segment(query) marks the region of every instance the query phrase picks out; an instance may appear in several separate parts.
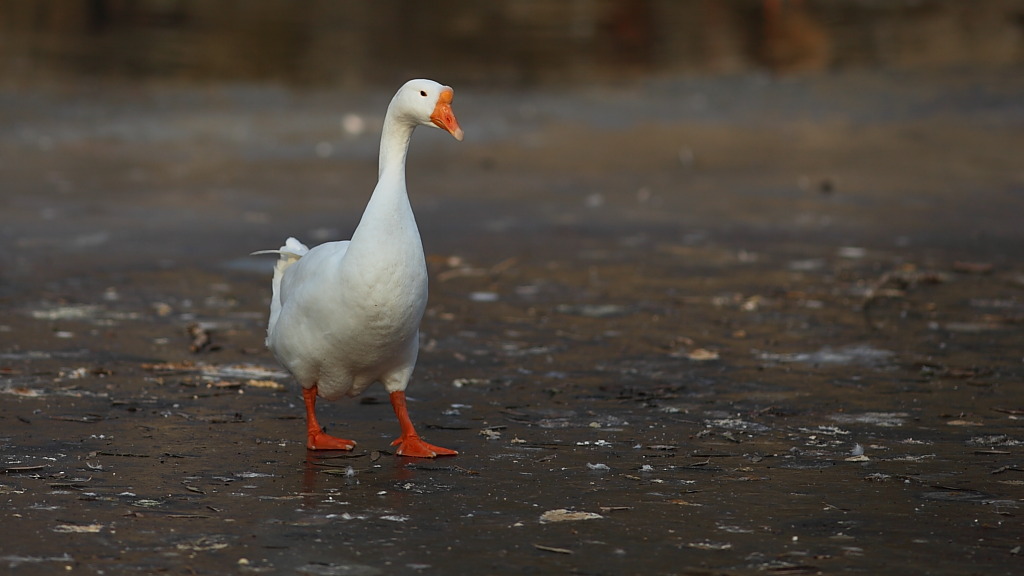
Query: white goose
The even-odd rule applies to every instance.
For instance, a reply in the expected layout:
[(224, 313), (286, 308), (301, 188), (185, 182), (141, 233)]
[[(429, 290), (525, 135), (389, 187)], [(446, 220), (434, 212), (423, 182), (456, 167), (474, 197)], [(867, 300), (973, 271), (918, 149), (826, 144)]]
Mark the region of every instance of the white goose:
[(398, 90), (387, 109), (380, 144), (379, 179), (351, 240), (325, 243), (310, 249), (292, 237), (279, 250), (265, 251), (280, 254), (273, 277), (273, 292), (266, 344), (278, 360), (301, 384), (305, 401), (309, 449), (351, 450), (356, 442), (326, 435), (316, 419), (315, 407), (317, 396), (327, 399), (357, 395), (377, 381), (387, 390), (401, 429), (401, 436), (391, 444), (398, 446), (397, 455), (423, 457), (458, 454), (452, 450), (428, 444), (418, 436), (408, 415), (404, 393), (416, 362), (419, 344), (418, 330), (427, 302), (427, 273), (421, 240), (407, 193), (405, 173), (407, 150), (416, 125), (439, 126), (461, 141), (464, 135), (451, 109), (453, 90), (431, 80), (410, 80)]

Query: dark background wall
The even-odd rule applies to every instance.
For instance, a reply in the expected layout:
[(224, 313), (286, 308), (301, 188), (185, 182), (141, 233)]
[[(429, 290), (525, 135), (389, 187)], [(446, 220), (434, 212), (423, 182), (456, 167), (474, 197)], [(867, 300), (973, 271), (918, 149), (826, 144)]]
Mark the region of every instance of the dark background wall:
[(391, 85), (410, 76), (433, 75), (461, 85), (522, 86), (593, 82), (620, 82), (651, 75), (740, 73), (761, 70), (782, 74), (852, 70), (864, 68), (927, 69), (1012, 67), (1024, 64), (1024, 2), (1016, 0), (957, 1), (825, 0), (512, 0), (480, 2), (474, 0), (354, 2), (323, 0), (0, 0), (0, 72), (7, 83), (70, 77), (173, 81), (277, 82), (313, 86)]

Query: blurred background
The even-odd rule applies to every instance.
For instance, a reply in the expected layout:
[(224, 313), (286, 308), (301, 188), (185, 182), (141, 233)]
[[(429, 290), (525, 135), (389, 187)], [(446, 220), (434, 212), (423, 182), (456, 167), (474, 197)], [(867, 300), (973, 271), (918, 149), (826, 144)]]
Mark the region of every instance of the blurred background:
[(274, 82), (317, 87), (391, 84), (426, 71), (453, 84), (504, 87), (569, 84), (591, 82), (614, 83), (650, 76), (734, 74), (762, 70), (780, 74), (817, 73), (879, 68), (904, 69), (1008, 68), (1024, 64), (1024, 2), (1017, 0), (958, 1), (954, 0), (508, 0), (497, 1), (449, 0), (439, 4), (409, 0), (378, 2), (337, 2), (329, 0), (0, 0), (0, 66), (6, 83), (71, 78), (97, 78), (186, 82)]
[(1018, 155), (1024, 111), (1024, 0), (554, 0), (338, 2), (327, 0), (0, 0), (0, 169), (6, 174), (0, 206), (8, 221), (0, 236), (21, 249), (0, 258), (8, 274), (38, 275), (158, 261), (172, 267), (198, 253), (208, 264), (277, 244), (290, 233), (316, 241), (349, 236), (374, 182), (379, 129), (386, 103), (397, 86), (411, 77), (432, 77), (456, 88), (456, 110), (468, 138), (457, 147), (428, 130), (414, 140), (415, 201), (430, 251), (461, 252), (481, 248), (481, 232), (504, 245), (507, 233), (518, 233), (517, 250), (550, 242), (547, 234), (593, 226), (599, 240), (636, 231), (668, 239), (716, 238), (740, 245), (800, 235), (805, 246), (815, 246), (826, 233), (833, 242), (909, 247), (1016, 246), (1016, 211), (1024, 185)]

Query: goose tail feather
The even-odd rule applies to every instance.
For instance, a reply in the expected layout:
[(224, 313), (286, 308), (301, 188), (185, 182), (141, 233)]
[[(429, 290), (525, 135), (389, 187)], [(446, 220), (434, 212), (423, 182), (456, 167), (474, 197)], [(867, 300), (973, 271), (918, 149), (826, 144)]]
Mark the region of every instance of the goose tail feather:
[(262, 250), (251, 253), (251, 255), (272, 254), (278, 254), (279, 258), (275, 265), (272, 283), (272, 293), (271, 310), (267, 329), (268, 339), (274, 328), (282, 307), (281, 294), (281, 283), (286, 270), (309, 252), (309, 248), (293, 237), (289, 237), (283, 246), (275, 250)]

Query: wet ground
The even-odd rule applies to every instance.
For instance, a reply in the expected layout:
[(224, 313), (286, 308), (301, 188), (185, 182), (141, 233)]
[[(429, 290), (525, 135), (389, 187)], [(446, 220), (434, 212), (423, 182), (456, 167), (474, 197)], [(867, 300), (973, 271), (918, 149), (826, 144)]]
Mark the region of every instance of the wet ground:
[(437, 461), (400, 458), (387, 451), (398, 429), (382, 388), (350, 401), (320, 404), (323, 424), (360, 444), (353, 453), (307, 453), (299, 392), (262, 346), (271, 262), (246, 255), (295, 235), (309, 242), (348, 237), (374, 183), (378, 125), (391, 90), (297, 92), (263, 86), (37, 86), (7, 93), (0, 102), (3, 235), (0, 337), (0, 498), (4, 525), (0, 564), (11, 573), (575, 574), (1019, 574), (1024, 532), (1024, 368), (1023, 85), (1019, 73), (893, 74), (874, 72), (789, 80), (753, 74), (711, 79), (665, 79), (605, 88), (498, 92), (456, 87), (455, 109), (467, 135), (464, 143), (421, 129), (410, 153), (409, 186), (428, 255), (432, 281), (420, 362), (409, 390), (412, 415), (427, 440), (461, 452)]

